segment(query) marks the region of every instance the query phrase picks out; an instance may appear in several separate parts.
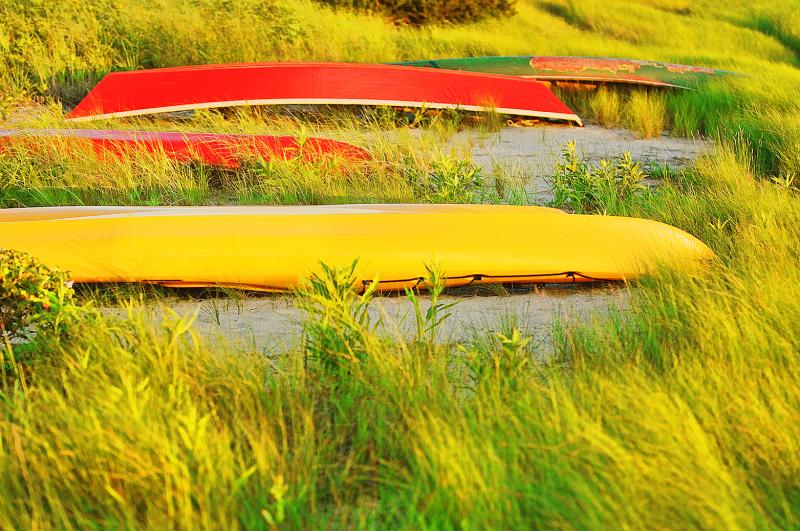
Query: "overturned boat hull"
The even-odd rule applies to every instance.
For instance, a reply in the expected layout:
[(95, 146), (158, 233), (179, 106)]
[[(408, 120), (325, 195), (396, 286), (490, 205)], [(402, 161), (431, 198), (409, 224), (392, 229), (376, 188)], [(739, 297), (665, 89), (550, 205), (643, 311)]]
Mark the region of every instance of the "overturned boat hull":
[(358, 258), (357, 279), (362, 286), (375, 281), (388, 290), (417, 285), (426, 274), (425, 265), (434, 261), (442, 267), (448, 284), (617, 281), (634, 279), (660, 266), (679, 268), (697, 266), (714, 256), (704, 244), (679, 229), (649, 220), (606, 216), (571, 215), (545, 208), (478, 205), (347, 205), (302, 207), (71, 207), (0, 210), (0, 247), (28, 252), (44, 263), (68, 271), (76, 282), (145, 282), (177, 287), (226, 286), (263, 290), (292, 290), (323, 263), (344, 268)]
[(249, 105), (322, 104), (370, 105), (430, 108), (452, 108), (471, 111), (494, 110), (498, 113), (570, 121), (580, 124), (580, 119), (545, 86), (533, 80), (469, 72), (438, 71), (427, 68), (341, 63), (253, 63), (169, 68), (112, 73), (104, 77), (67, 117), (72, 120), (81, 121), (197, 109)]
[(595, 82), (643, 85), (689, 89), (695, 88), (711, 79), (733, 74), (727, 71), (704, 67), (675, 64), (652, 61), (598, 57), (540, 56), (490, 57), (460, 58), (412, 61), (393, 64), (408, 66), (509, 75), (535, 79), (540, 81)]
[(291, 136), (249, 135), (115, 130), (69, 129), (26, 129), (22, 130), (0, 130), (0, 151), (16, 146), (35, 151), (52, 145), (52, 142), (44, 145), (43, 140), (67, 143), (70, 148), (88, 148), (101, 158), (109, 156), (120, 157), (143, 152), (159, 155), (182, 162), (195, 161), (222, 167), (238, 168), (243, 160), (253, 159), (270, 160), (287, 160), (299, 158), (309, 161), (315, 161), (331, 157), (339, 157), (350, 160), (366, 160), (371, 157), (366, 151), (350, 144), (333, 140), (317, 138), (306, 138), (301, 141)]

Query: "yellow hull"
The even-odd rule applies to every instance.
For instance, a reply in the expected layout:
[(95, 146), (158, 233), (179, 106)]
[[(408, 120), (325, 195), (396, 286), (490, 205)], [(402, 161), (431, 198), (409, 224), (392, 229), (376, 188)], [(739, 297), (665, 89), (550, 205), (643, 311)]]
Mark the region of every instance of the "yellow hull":
[(67, 207), (0, 210), (0, 247), (26, 251), (47, 264), (68, 271), (76, 282), (142, 282), (184, 287), (221, 285), (266, 290), (292, 289), (324, 262), (332, 266), (344, 266), (359, 258), (358, 281), (367, 283), (378, 279), (382, 289), (395, 289), (414, 284), (426, 274), (425, 263), (440, 263), (451, 285), (479, 282), (527, 283), (532, 282), (576, 282), (596, 280), (631, 280), (659, 266), (679, 268), (700, 266), (714, 255), (701, 241), (678, 229), (650, 220), (604, 216), (569, 215), (548, 208), (476, 205), (345, 205), (341, 206), (283, 207)]

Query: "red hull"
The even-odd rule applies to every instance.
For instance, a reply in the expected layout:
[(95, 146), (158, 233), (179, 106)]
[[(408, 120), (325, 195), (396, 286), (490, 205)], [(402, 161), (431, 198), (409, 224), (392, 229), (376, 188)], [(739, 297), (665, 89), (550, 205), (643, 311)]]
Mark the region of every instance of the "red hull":
[[(299, 157), (309, 161), (314, 161), (327, 157), (336, 156), (352, 160), (366, 160), (372, 157), (361, 148), (343, 142), (317, 138), (308, 138), (301, 145), (296, 138), (289, 136), (277, 136), (138, 131), (74, 129), (61, 130), (45, 129), (41, 130), (20, 130), (0, 131), (0, 148), (10, 142), (22, 142), (34, 138), (49, 138), (65, 139), (78, 144), (89, 145), (99, 157), (108, 155), (123, 156), (133, 151), (144, 151), (152, 153), (162, 153), (168, 158), (182, 162), (199, 161), (207, 164), (231, 168), (239, 167), (242, 159), (255, 157), (270, 160), (287, 160)], [(34, 146), (42, 144), (39, 140)]]
[(114, 73), (105, 76), (68, 116), (75, 121), (217, 107), (280, 104), (345, 104), (440, 108), (459, 108), (465, 110), (485, 110), (492, 107), (500, 113), (580, 122), (579, 118), (544, 85), (536, 81), (509, 76), (394, 66), (338, 63), (255, 63), (171, 68)]

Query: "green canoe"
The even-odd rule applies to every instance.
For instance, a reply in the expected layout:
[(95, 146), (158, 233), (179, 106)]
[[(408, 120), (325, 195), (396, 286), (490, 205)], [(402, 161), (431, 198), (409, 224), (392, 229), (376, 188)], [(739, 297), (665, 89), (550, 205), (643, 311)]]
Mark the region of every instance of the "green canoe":
[(509, 56), (507, 57), (485, 57), (424, 60), (393, 63), (399, 65), (459, 70), (527, 77), (547, 81), (593, 82), (620, 83), (682, 88), (686, 89), (695, 88), (710, 79), (734, 73), (710, 68), (641, 60), (593, 57), (529, 56)]

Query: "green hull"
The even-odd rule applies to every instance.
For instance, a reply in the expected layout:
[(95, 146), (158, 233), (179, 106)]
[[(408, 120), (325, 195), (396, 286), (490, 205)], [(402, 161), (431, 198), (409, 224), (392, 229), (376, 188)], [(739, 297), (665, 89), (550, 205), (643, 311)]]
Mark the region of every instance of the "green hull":
[(731, 74), (732, 72), (709, 68), (639, 60), (591, 57), (520, 56), (486, 57), (411, 61), (393, 64), (409, 66), (436, 68), (528, 77), (542, 80), (563, 81), (620, 83), (683, 88), (687, 89), (694, 88), (713, 78)]

